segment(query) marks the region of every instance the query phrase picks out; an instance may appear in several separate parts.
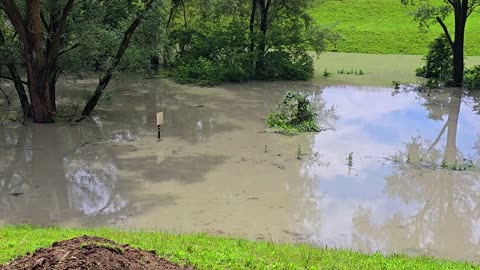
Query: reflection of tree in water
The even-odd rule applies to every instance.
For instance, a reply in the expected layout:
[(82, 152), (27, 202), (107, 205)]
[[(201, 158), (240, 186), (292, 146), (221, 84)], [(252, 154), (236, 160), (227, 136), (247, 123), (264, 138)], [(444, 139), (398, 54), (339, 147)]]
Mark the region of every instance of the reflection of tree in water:
[[(402, 209), (411, 209), (394, 213), (388, 220), (380, 224), (374, 222), (371, 210), (367, 209), (359, 209), (353, 221), (358, 231), (354, 238), (354, 246), (358, 248), (368, 248), (374, 244), (380, 247), (394, 248), (401, 251), (416, 250), (422, 253), (431, 253), (460, 259), (471, 258), (479, 252), (478, 243), (480, 239), (478, 232), (480, 228), (478, 221), (480, 216), (480, 177), (477, 171), (457, 171), (446, 169), (416, 166), (421, 159), (428, 158), (433, 162), (441, 159), (451, 163), (464, 158), (456, 146), (458, 119), (461, 103), (461, 98), (460, 94), (454, 94), (443, 102), (433, 97), (434, 102), (429, 102), (425, 104), (430, 116), (437, 120), (442, 120), (446, 114), (447, 120), (432, 144), (420, 138), (413, 138), (411, 142), (406, 145), (406, 151), (401, 154), (410, 158), (409, 163), (395, 163), (395, 170), (392, 175), (387, 177), (385, 191), (389, 197), (398, 199), (407, 206)], [(446, 146), (442, 148), (436, 147), (446, 132)]]
[[(317, 179), (314, 177), (305, 177), (303, 181), (302, 193), (300, 204), (300, 211), (294, 214), (294, 218), (301, 221), (301, 232), (298, 236), (300, 241), (309, 241), (315, 243), (320, 243), (317, 233), (323, 222), (319, 213), (323, 212), (322, 206), (320, 202), (326, 199), (326, 194), (318, 194), (317, 185)], [(315, 142), (316, 136), (321, 136), (323, 132), (333, 132), (328, 129), (335, 129), (336, 122), (340, 119), (335, 105), (329, 106), (320, 93), (315, 93), (310, 96), (313, 104), (316, 106), (319, 125), (328, 131), (323, 131), (317, 134), (313, 134), (309, 138), (309, 149), (311, 149), (303, 159), (301, 174), (305, 175), (310, 171), (316, 171), (329, 170), (331, 165), (330, 161), (325, 161), (324, 153), (316, 151)], [(319, 217), (317, 218), (308, 218), (310, 217)]]
[(334, 129), (335, 125), (335, 122), (339, 120), (340, 116), (338, 115), (336, 110), (336, 106), (334, 105), (329, 106), (322, 96), (322, 92), (318, 93), (314, 93), (310, 95), (312, 103), (316, 107), (317, 111), (316, 110), (318, 120), (321, 127), (328, 129)]
[(26, 128), (19, 128), (17, 129), (7, 129), (3, 132), (5, 136), (2, 142), (2, 159), (0, 173), (0, 192), (8, 192), (9, 194), (22, 192), (23, 190), (32, 187), (31, 178), (31, 170), (28, 170), (29, 164), (32, 160), (32, 151), (27, 141), (31, 141), (31, 130)]
[[(98, 128), (86, 122), (80, 125), (71, 126), (59, 123), (47, 126), (39, 125), (30, 125), (15, 129), (16, 144), (9, 150), (11, 159), (2, 155), (0, 164), (0, 194), (3, 212), (5, 216), (25, 217), (32, 222), (48, 223), (53, 220), (64, 220), (77, 215), (72, 209), (80, 210), (82, 214), (89, 216), (108, 215), (116, 213), (126, 207), (127, 201), (121, 197), (118, 188), (117, 169), (115, 163), (103, 146), (88, 153), (83, 152), (82, 139), (100, 136)], [(21, 192), (20, 198), (9, 194)], [(33, 213), (31, 209), (37, 209)]]
[(74, 154), (63, 158), (63, 163), (65, 170), (65, 178), (67, 182), (68, 198), (70, 207), (80, 210), (86, 215), (91, 216), (91, 215), (110, 214), (117, 212), (127, 205), (127, 201), (121, 197), (116, 190), (118, 183), (117, 168), (114, 162), (108, 156), (103, 153), (97, 153), (94, 160), (90, 159), (86, 160), (82, 154)]

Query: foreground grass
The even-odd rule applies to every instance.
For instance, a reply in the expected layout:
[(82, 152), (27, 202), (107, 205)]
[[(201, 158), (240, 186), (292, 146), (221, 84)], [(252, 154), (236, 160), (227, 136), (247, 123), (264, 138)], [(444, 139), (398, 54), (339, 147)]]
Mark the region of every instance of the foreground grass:
[[(427, 33), (420, 33), (418, 25), (409, 14), (409, 8), (402, 6), (399, 0), (348, 0), (326, 1), (319, 0), (310, 11), (311, 14), (318, 23), (326, 25), (336, 25), (334, 29), (344, 37), (344, 41), (339, 43), (336, 50), (342, 52), (376, 53), (385, 54), (419, 54), (423, 55), (427, 52), (429, 43), (443, 33), (438, 24), (434, 24)], [(480, 13), (474, 13), (468, 18), (466, 29), (466, 40), (465, 51), (467, 55), (480, 55)], [(453, 18), (452, 16), (445, 21), (453, 33)]]
[(267, 242), (252, 242), (247, 240), (219, 237), (202, 234), (189, 235), (184, 233), (179, 235), (159, 232), (123, 231), (112, 229), (73, 229), (45, 228), (25, 226), (7, 226), (0, 228), (0, 263), (5, 263), (17, 256), (33, 251), (38, 248), (48, 246), (53, 242), (83, 235), (95, 235), (143, 249), (150, 250), (156, 250), (159, 255), (181, 264), (187, 263), (193, 265), (198, 269), (480, 269), (480, 267), (467, 263), (450, 262), (423, 257), (412, 258), (401, 256), (384, 257), (380, 254), (367, 255), (345, 250), (333, 250), (316, 248), (306, 245), (275, 244)]

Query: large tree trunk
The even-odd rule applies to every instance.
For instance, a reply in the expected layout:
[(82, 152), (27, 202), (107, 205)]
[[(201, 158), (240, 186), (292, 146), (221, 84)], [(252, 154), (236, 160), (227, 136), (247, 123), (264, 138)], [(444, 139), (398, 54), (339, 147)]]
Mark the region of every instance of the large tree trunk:
[(44, 123), (53, 122), (52, 110), (50, 100), (47, 81), (48, 71), (46, 63), (44, 48), (44, 39), (42, 29), (41, 14), (41, 4), (40, 0), (29, 0), (27, 6), (26, 16), (27, 21), (26, 28), (26, 39), (27, 43), (25, 47), (28, 49), (25, 53), (26, 64), (27, 68), (28, 84), (30, 90), (32, 107), (33, 120), (38, 123)]
[(113, 76), (113, 73), (122, 60), (124, 54), (128, 47), (132, 37), (134, 33), (138, 27), (144, 19), (146, 13), (151, 7), (154, 1), (155, 0), (149, 0), (145, 5), (145, 9), (139, 13), (135, 19), (131, 24), (127, 30), (125, 31), (123, 39), (117, 52), (114, 61), (105, 74), (99, 81), (99, 83), (94, 93), (88, 100), (82, 112), (82, 116), (89, 116), (92, 112), (96, 106), (108, 84)]
[(464, 46), (465, 28), (467, 16), (468, 1), (464, 0), (465, 1), (457, 1), (455, 8), (455, 37), (453, 47), (453, 78), (455, 86), (463, 86), (464, 66)]
[[(26, 11), (24, 16), (14, 0), (0, 0), (9, 19), (18, 34), (23, 46), (23, 55), (27, 72), (28, 84), (31, 102), (31, 110), (34, 122), (43, 123), (53, 122), (54, 107), (50, 95), (50, 90), (54, 91), (54, 86), (50, 87), (50, 83), (56, 83), (51, 79), (52, 72), (56, 74), (56, 69), (57, 59), (61, 53), (60, 52), (62, 41), (62, 37), (65, 32), (67, 18), (74, 4), (75, 0), (68, 0), (60, 16), (55, 16), (55, 19), (51, 21), (47, 36), (42, 30), (41, 7), (42, 4), (40, 0), (30, 0), (26, 1)], [(47, 43), (45, 37), (48, 36)]]
[(260, 8), (261, 16), (260, 27), (261, 37), (259, 41), (259, 45), (258, 47), (259, 53), (265, 53), (266, 45), (266, 38), (268, 27), (268, 13), (270, 4), (270, 0), (264, 1), (266, 0), (258, 0), (258, 3)]
[(256, 72), (257, 74), (263, 70), (265, 66), (265, 62), (264, 58), (266, 51), (266, 44), (268, 25), (268, 14), (271, 1), (272, 0), (258, 0), (258, 4), (260, 11), (261, 18), (260, 23), (260, 30), (261, 34), (258, 45), (257, 54)]

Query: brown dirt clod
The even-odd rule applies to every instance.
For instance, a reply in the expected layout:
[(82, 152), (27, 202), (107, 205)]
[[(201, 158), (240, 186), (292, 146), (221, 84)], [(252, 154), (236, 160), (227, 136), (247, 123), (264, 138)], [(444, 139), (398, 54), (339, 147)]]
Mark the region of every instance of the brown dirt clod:
[(110, 240), (93, 236), (84, 236), (67, 240), (53, 243), (51, 247), (37, 249), (32, 255), (28, 254), (22, 257), (17, 258), (5, 265), (0, 266), (0, 270), (40, 270), (53, 269), (64, 270), (83, 269), (88, 270), (92, 269), (113, 270), (138, 270), (142, 269), (163, 270), (193, 270), (193, 266), (187, 266), (183, 267), (155, 255), (155, 252), (136, 249), (129, 246), (118, 244)]

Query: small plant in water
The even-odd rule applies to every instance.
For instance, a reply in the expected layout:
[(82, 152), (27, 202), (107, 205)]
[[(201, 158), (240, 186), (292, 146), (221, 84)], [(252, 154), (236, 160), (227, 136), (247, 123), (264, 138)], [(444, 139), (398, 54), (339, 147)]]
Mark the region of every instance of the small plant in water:
[(302, 149), (301, 151), (301, 147), (302, 146), (298, 145), (297, 151), (296, 155), (297, 153), (297, 159), (300, 160), (303, 154)]
[(392, 81), (392, 86), (393, 86), (395, 90), (399, 90), (400, 88), (401, 82), (399, 81)]
[(329, 77), (333, 76), (333, 73), (328, 71), (326, 68), (323, 72), (323, 76), (325, 77)]
[(317, 132), (321, 130), (317, 123), (317, 116), (314, 111), (314, 107), (311, 103), (308, 95), (298, 92), (288, 91), (277, 106), (276, 110), (272, 111), (267, 118), (267, 125), (272, 128), (277, 128), (284, 132)]
[(353, 152), (350, 152), (348, 155), (347, 159), (347, 163), (348, 167), (353, 167)]
[(445, 169), (448, 168), (448, 164), (446, 160), (442, 160), (441, 164), (441, 168)]

